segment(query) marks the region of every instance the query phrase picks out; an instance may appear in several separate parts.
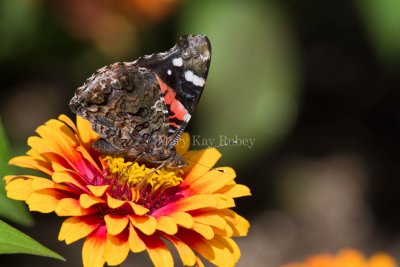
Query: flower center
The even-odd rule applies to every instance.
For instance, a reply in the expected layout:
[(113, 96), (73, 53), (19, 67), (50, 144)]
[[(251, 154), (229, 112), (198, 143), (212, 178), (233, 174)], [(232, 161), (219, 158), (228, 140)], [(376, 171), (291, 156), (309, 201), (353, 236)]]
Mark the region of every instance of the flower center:
[[(148, 168), (143, 164), (141, 165), (136, 162), (125, 161), (124, 157), (118, 157), (106, 156), (103, 160), (105, 167), (105, 176), (111, 186), (110, 195), (115, 198), (125, 200), (132, 200), (153, 209), (154, 203), (153, 199), (157, 199), (157, 203), (164, 202), (164, 198), (170, 198), (172, 193), (176, 191), (172, 189), (179, 185), (183, 180), (181, 176), (184, 172), (180, 169), (172, 169), (161, 168), (157, 170), (153, 168)], [(136, 193), (132, 197), (132, 187)]]

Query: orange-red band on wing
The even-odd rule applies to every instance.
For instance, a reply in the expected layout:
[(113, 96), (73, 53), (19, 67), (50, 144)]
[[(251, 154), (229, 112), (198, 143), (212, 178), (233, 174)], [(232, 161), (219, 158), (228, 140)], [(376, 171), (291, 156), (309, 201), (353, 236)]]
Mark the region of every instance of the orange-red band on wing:
[(158, 76), (156, 76), (160, 86), (160, 88), (164, 96), (165, 103), (170, 106), (170, 110), (171, 114), (170, 118), (175, 118), (179, 120), (184, 120), (185, 116), (188, 112), (186, 108), (184, 107), (180, 101), (176, 99), (176, 92), (162, 81)]

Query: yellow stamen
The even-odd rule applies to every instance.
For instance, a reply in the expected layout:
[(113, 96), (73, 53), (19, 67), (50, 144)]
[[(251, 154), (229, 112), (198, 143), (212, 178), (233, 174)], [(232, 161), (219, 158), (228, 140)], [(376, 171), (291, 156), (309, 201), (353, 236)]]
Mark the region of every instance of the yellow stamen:
[(116, 157), (106, 156), (104, 160), (108, 168), (109, 173), (114, 177), (115, 177), (121, 182), (129, 184), (131, 186), (135, 186), (141, 183), (142, 181), (151, 186), (152, 191), (160, 190), (164, 190), (167, 188), (179, 185), (183, 180), (181, 176), (184, 172), (180, 169), (176, 169), (172, 170), (164, 168), (154, 171), (154, 168), (148, 168), (143, 164), (141, 165), (136, 162), (125, 162), (124, 158), (120, 157)]

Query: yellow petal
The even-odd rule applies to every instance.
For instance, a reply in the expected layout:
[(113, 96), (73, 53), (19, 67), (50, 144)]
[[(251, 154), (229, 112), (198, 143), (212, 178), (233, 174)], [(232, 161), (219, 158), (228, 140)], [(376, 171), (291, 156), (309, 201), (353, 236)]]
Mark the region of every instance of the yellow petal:
[(211, 149), (207, 149), (199, 151), (190, 151), (182, 156), (183, 158), (189, 165), (183, 168), (185, 175), (187, 172), (187, 176), (185, 178), (184, 183), (189, 184), (203, 175), (211, 169), (221, 156), (221, 154), (218, 150), (214, 148), (209, 148)]
[(228, 210), (220, 210), (221, 214), (227, 222), (232, 229), (233, 231), (233, 236), (246, 236), (248, 232), (248, 230), (250, 226), (249, 222), (244, 218), (231, 210), (226, 209)]
[(216, 236), (215, 238), (225, 245), (225, 247), (228, 248), (231, 253), (232, 254), (235, 261), (237, 263), (240, 258), (241, 254), (239, 247), (233, 239), (221, 236)]
[(190, 228), (193, 226), (194, 220), (191, 215), (185, 212), (176, 212), (169, 215), (168, 216), (172, 218), (175, 222), (176, 224), (186, 228)]
[(132, 252), (136, 253), (144, 251), (146, 248), (146, 246), (142, 239), (139, 237), (135, 229), (131, 223), (129, 226), (129, 246)]
[(28, 176), (20, 176), (12, 175), (14, 176), (9, 175), (11, 176), (6, 176), (5, 179), (7, 184), (5, 188), (7, 192), (7, 197), (12, 199), (25, 201), (34, 191), (31, 187), (32, 179)]
[(169, 204), (153, 212), (153, 215), (156, 216), (168, 215), (172, 213), (185, 211), (189, 211), (203, 208), (212, 207), (217, 207), (220, 201), (220, 197), (215, 195), (194, 195), (190, 197), (183, 198), (175, 202)]
[(62, 198), (58, 203), (56, 207), (55, 211), (58, 216), (80, 216), (89, 214), (94, 212), (96, 210), (90, 209), (85, 209), (80, 205), (79, 200), (71, 198)]
[(188, 266), (193, 266), (196, 262), (196, 256), (190, 247), (180, 240), (172, 236), (167, 235), (163, 235), (164, 239), (165, 238), (173, 244), (177, 250), (180, 257), (182, 261), (183, 265)]
[(124, 216), (109, 214), (108, 214), (104, 216), (107, 228), (107, 232), (113, 235), (117, 235), (121, 233), (127, 226), (129, 222), (129, 221), (128, 217)]
[(156, 217), (157, 223), (157, 230), (159, 230), (165, 232), (166, 234), (173, 235), (177, 233), (178, 229), (177, 225), (173, 219), (169, 217), (165, 216), (161, 216), (157, 218)]
[(220, 194), (214, 194), (213, 196), (217, 197), (218, 199), (218, 203), (216, 207), (218, 209), (225, 209), (235, 207), (235, 203), (233, 199), (230, 197)]
[(79, 200), (81, 206), (86, 209), (96, 204), (102, 203), (106, 203), (104, 202), (106, 201), (98, 197), (91, 195), (85, 194), (81, 194)]
[(198, 214), (193, 217), (195, 222), (215, 227), (222, 230), (225, 229), (227, 224), (223, 217), (215, 213), (209, 212), (210, 213), (206, 213)]
[(20, 156), (12, 158), (9, 162), (9, 164), (17, 166), (24, 168), (27, 168), (40, 171), (51, 176), (52, 174), (51, 166), (48, 162), (40, 161), (31, 157), (32, 156)]
[(178, 232), (176, 236), (190, 247), (199, 253), (199, 254), (212, 263), (218, 266), (225, 266), (230, 267), (235, 265), (235, 261), (234, 257), (228, 248), (224, 246), (224, 244), (219, 240), (215, 238), (210, 240), (206, 240), (198, 234), (189, 230), (183, 229)]
[(196, 256), (196, 267), (205, 267), (203, 263), (200, 258)]
[(99, 137), (99, 135), (94, 131), (92, 129), (91, 123), (88, 121), (79, 116), (78, 115), (76, 120), (77, 122), (77, 126), (79, 133), (80, 136), (82, 140), (86, 145), (87, 148), (91, 148), (92, 143), (98, 139)]
[(107, 241), (104, 253), (104, 259), (106, 260), (107, 264), (112, 266), (121, 264), (127, 257), (129, 252), (129, 246), (127, 238), (123, 237), (123, 235), (116, 236), (110, 235), (112, 234), (107, 234)]
[(131, 201), (130, 200), (129, 204), (137, 216), (138, 215), (143, 215), (147, 213), (150, 210), (146, 208)]
[(212, 228), (210, 226), (198, 223), (195, 222), (192, 227), (192, 230), (196, 231), (198, 233), (208, 240), (211, 240), (213, 237), (214, 239), (214, 232)]
[(147, 235), (152, 235), (156, 230), (157, 222), (155, 218), (151, 216), (129, 216), (129, 218), (132, 224), (138, 229), (142, 232)]
[(82, 255), (83, 263), (84, 267), (102, 267), (105, 263), (103, 256), (105, 250), (106, 244), (106, 236), (100, 228), (99, 230), (97, 230), (95, 234), (92, 234), (88, 237), (86, 239), (84, 243), (82, 251)]
[(125, 204), (126, 203), (128, 202), (125, 201), (121, 201), (123, 200), (116, 199), (112, 197), (108, 194), (107, 195), (107, 203), (110, 208), (114, 209), (119, 208)]
[(216, 192), (232, 198), (236, 198), (246, 196), (251, 196), (251, 194), (250, 189), (246, 186), (239, 184), (236, 184), (232, 185), (227, 185)]
[(44, 178), (38, 178), (40, 177), (32, 179), (32, 183), (31, 184), (32, 189), (36, 191), (37, 190), (53, 188), (55, 188), (56, 184), (52, 181), (48, 179)]
[(29, 207), (30, 212), (31, 211), (36, 211), (44, 213), (49, 213), (54, 211), (61, 197), (59, 193), (58, 194), (55, 190), (49, 189), (42, 189), (44, 190), (39, 190), (34, 192), (30, 195), (26, 201)]
[(181, 155), (185, 154), (188, 150), (190, 146), (190, 136), (188, 132), (184, 132), (179, 139), (175, 147), (177, 154)]
[(81, 184), (81, 179), (78, 174), (72, 171), (62, 171), (60, 172), (54, 172), (52, 175), (52, 180), (57, 183), (68, 183), (72, 184), (81, 189), (84, 189), (84, 187), (82, 183)]
[(199, 194), (211, 194), (215, 192), (223, 187), (229, 182), (233, 180), (236, 176), (235, 172), (232, 168), (224, 167), (225, 168), (220, 168), (209, 171), (208, 172), (191, 183), (190, 188)]
[(168, 248), (160, 238), (153, 236), (144, 236), (144, 241), (146, 245), (146, 249), (155, 267), (173, 267), (174, 265), (172, 256)]
[(95, 230), (101, 223), (94, 218), (71, 217), (64, 221), (62, 225), (59, 233), (58, 240), (62, 241), (65, 240), (66, 244), (70, 244), (82, 238), (87, 236)]
[(98, 186), (88, 185), (87, 186), (87, 187), (93, 195), (98, 196), (96, 197), (100, 197), (103, 196), (106, 191), (109, 187), (109, 185)]

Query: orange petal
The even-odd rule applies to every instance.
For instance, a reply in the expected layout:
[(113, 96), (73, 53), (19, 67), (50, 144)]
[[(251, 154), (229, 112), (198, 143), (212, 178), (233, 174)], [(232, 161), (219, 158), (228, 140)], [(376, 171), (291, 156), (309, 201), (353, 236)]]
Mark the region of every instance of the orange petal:
[(153, 215), (157, 217), (162, 215), (166, 215), (177, 212), (182, 211), (188, 211), (209, 207), (215, 207), (218, 205), (219, 201), (219, 197), (214, 195), (193, 195), (193, 196), (185, 198), (183, 198), (175, 202), (168, 204), (152, 213), (154, 214)]
[(12, 199), (25, 201), (34, 191), (31, 187), (32, 179), (33, 176), (24, 176), (10, 175), (5, 177), (6, 184), (7, 184), (5, 188), (7, 192), (7, 197)]
[(185, 178), (184, 183), (189, 184), (203, 175), (211, 169), (221, 156), (221, 154), (218, 150), (214, 148), (209, 148), (211, 149), (207, 149), (199, 151), (190, 151), (184, 155), (183, 154), (183, 158), (189, 165), (183, 168), (185, 174), (187, 173)]
[(396, 267), (397, 265), (395, 259), (389, 255), (385, 253), (376, 253), (370, 257), (368, 267)]
[(65, 220), (62, 225), (59, 233), (58, 240), (62, 241), (65, 240), (66, 244), (70, 244), (82, 238), (87, 236), (95, 230), (100, 224), (100, 220), (96, 217), (86, 216), (88, 217), (71, 217)]
[(80, 204), (79, 200), (71, 198), (62, 198), (58, 203), (56, 207), (55, 211), (58, 216), (80, 216), (89, 214), (94, 212), (97, 210), (91, 209), (84, 209)]
[(251, 196), (251, 194), (250, 190), (247, 186), (239, 184), (235, 184), (231, 185), (227, 185), (216, 192), (232, 198), (236, 198), (246, 196)]
[(129, 218), (132, 224), (138, 229), (142, 232), (147, 235), (153, 235), (156, 230), (157, 222), (155, 218), (151, 216), (129, 216)]
[(63, 196), (58, 192), (52, 189), (42, 189), (44, 190), (39, 190), (34, 192), (30, 195), (26, 201), (29, 207), (30, 212), (31, 211), (36, 211), (44, 213), (49, 213), (54, 211), (55, 210), (58, 203)]
[(216, 213), (211, 212), (207, 212), (205, 213), (197, 214), (193, 217), (195, 222), (211, 226), (215, 227), (221, 230), (223, 230), (225, 229), (227, 224), (223, 217)]
[(196, 257), (196, 267), (205, 267), (205, 266), (201, 260), (197, 255)]
[(177, 233), (178, 229), (177, 225), (173, 219), (169, 217), (165, 216), (161, 216), (156, 218), (157, 222), (157, 230), (159, 230), (165, 232), (166, 234), (173, 235)]
[(173, 267), (174, 265), (172, 256), (168, 248), (165, 244), (159, 237), (153, 236), (144, 236), (142, 237), (146, 245), (146, 249), (155, 267)]
[(40, 171), (51, 176), (52, 173), (51, 166), (48, 162), (42, 161), (35, 159), (30, 156), (20, 156), (12, 158), (9, 162), (9, 164), (17, 166), (24, 168), (27, 168)]
[(211, 240), (206, 240), (198, 234), (190, 230), (182, 229), (175, 235), (190, 247), (199, 253), (199, 254), (212, 263), (218, 266), (235, 266), (235, 261), (234, 257), (228, 248), (224, 246), (224, 244), (219, 240), (215, 238)]
[(147, 213), (150, 210), (146, 208), (131, 201), (130, 200), (129, 204), (137, 216), (138, 215), (143, 215)]
[(232, 254), (236, 264), (240, 258), (241, 254), (239, 247), (233, 239), (221, 236), (217, 236), (214, 238), (220, 241), (220, 242), (224, 244), (225, 247), (229, 249), (230, 253)]
[(212, 228), (210, 226), (198, 223), (195, 222), (192, 227), (192, 230), (196, 231), (198, 233), (204, 237), (205, 239), (210, 240), (213, 238), (214, 238), (214, 232)]
[(114, 236), (108, 233), (107, 234), (107, 242), (104, 253), (104, 259), (106, 260), (107, 264), (112, 266), (121, 264), (127, 257), (130, 249), (129, 246), (127, 235), (122, 234), (117, 236)]
[(52, 175), (52, 180), (57, 183), (69, 183), (74, 185), (79, 188), (84, 190), (85, 188), (82, 182), (82, 180), (80, 176), (76, 173), (72, 171), (62, 171), (60, 172), (54, 172)]
[(140, 238), (132, 224), (130, 224), (129, 227), (129, 245), (132, 252), (136, 253), (144, 251), (146, 248), (146, 246), (142, 239)]
[(190, 247), (180, 240), (172, 236), (168, 235), (163, 235), (163, 237), (169, 241), (175, 246), (182, 261), (183, 265), (188, 266), (193, 266), (196, 262), (196, 256)]
[(109, 185), (98, 186), (88, 185), (87, 186), (87, 187), (93, 195), (98, 196), (96, 197), (100, 197), (103, 196), (106, 191), (109, 187)]
[(119, 208), (124, 205), (124, 204), (128, 202), (127, 201), (123, 201), (118, 199), (116, 199), (112, 197), (108, 194), (107, 195), (107, 203), (109, 207), (114, 209)]
[(195, 180), (190, 184), (190, 188), (195, 192), (199, 194), (211, 194), (215, 192), (223, 187), (229, 182), (233, 180), (237, 176), (232, 168), (224, 167), (225, 168), (220, 168), (209, 171), (207, 173)]
[(84, 243), (82, 251), (82, 255), (83, 263), (84, 267), (102, 267), (105, 263), (103, 256), (105, 249), (107, 241), (106, 236), (106, 232), (105, 227), (100, 227), (86, 239)]
[(129, 220), (127, 216), (123, 216), (110, 214), (108, 214), (104, 216), (107, 228), (107, 232), (111, 234), (112, 235), (117, 235), (121, 233), (127, 226), (129, 222)]
[(168, 216), (174, 220), (176, 224), (186, 228), (190, 228), (193, 226), (194, 220), (191, 215), (185, 212), (177, 212), (175, 213), (169, 214)]
[(218, 211), (224, 218), (232, 229), (233, 231), (233, 236), (246, 236), (248, 232), (248, 230), (250, 226), (249, 222), (244, 218), (231, 210), (221, 210), (219, 211)]
[(86, 209), (96, 204), (103, 203), (106, 201), (98, 197), (91, 195), (85, 194), (81, 194), (79, 200), (80, 205), (84, 208)]
[(216, 207), (214, 208), (221, 209), (225, 209), (235, 207), (235, 203), (233, 199), (233, 198), (220, 194), (215, 194), (212, 196), (218, 197), (218, 203)]
[(99, 135), (94, 131), (92, 129), (91, 123), (88, 121), (79, 116), (77, 116), (76, 123), (77, 121), (77, 126), (79, 133), (80, 136), (82, 140), (88, 149), (91, 149), (91, 144), (99, 138)]

